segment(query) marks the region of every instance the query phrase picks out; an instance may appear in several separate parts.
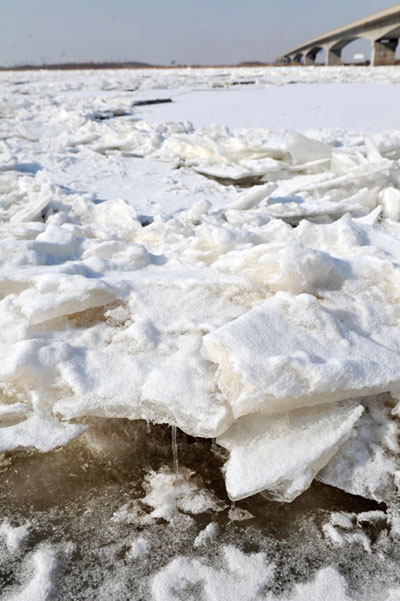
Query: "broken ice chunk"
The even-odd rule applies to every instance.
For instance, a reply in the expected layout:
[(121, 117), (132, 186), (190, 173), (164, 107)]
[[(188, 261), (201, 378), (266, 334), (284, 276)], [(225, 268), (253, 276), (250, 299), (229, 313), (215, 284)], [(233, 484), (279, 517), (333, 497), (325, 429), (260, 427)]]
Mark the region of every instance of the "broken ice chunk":
[(34, 249), (45, 254), (59, 256), (68, 257), (72, 259), (77, 258), (79, 246), (79, 241), (72, 231), (54, 224), (49, 224), (46, 229), (38, 235), (33, 245)]
[(374, 141), (373, 140), (370, 136), (365, 136), (364, 140), (365, 148), (367, 156), (367, 160), (371, 162), (380, 162), (383, 160), (385, 160)]
[(217, 374), (218, 384), (223, 395), (228, 401), (236, 418), (251, 412), (279, 413), (304, 406), (310, 406), (377, 392), (394, 386), (400, 380), (400, 355), (394, 341), (391, 348), (375, 341), (373, 336), (367, 337), (358, 332), (356, 325), (341, 322), (339, 316), (324, 308), (314, 295), (302, 294), (295, 297), (285, 292), (279, 292), (258, 307), (207, 335), (203, 339), (203, 353), (205, 357), (218, 365)]
[(32, 412), (25, 420), (15, 424), (7, 426), (3, 425), (0, 429), (0, 452), (7, 451), (16, 449), (20, 447), (32, 447), (38, 449), (39, 451), (46, 452), (67, 444), (86, 430), (88, 426), (59, 421), (50, 414), (46, 413), (41, 404), (39, 397), (35, 394), (31, 392), (31, 400), (33, 408)]
[(0, 425), (3, 426), (4, 424), (9, 425), (12, 423), (17, 423), (26, 419), (28, 413), (28, 408), (24, 403), (18, 402), (10, 404), (0, 404)]
[(341, 287), (344, 277), (350, 270), (349, 265), (344, 261), (333, 257), (327, 253), (310, 248), (299, 242), (295, 241), (285, 243), (261, 244), (248, 248), (232, 251), (220, 256), (212, 265), (212, 269), (218, 272), (231, 273), (246, 277), (256, 284), (271, 291), (285, 290), (294, 294), (311, 291), (323, 287), (330, 289)]
[(119, 227), (123, 230), (141, 230), (141, 225), (136, 213), (135, 209), (122, 199), (103, 201), (102, 203), (94, 206), (91, 214), (92, 222), (98, 224), (106, 224), (109, 226)]
[(231, 451), (225, 467), (226, 484), (229, 497), (233, 500), (238, 500), (265, 490), (276, 500), (290, 502), (308, 488), (317, 472), (327, 463), (350, 434), (353, 428), (363, 411), (363, 406), (351, 403), (339, 404), (296, 410), (285, 415), (269, 416), (255, 414), (242, 417), (217, 439), (217, 443)]
[(295, 131), (289, 131), (287, 134), (287, 142), (288, 150), (292, 157), (294, 164), (308, 163), (320, 159), (330, 159), (332, 152), (332, 148), (329, 146), (319, 141), (311, 139)]
[(277, 189), (277, 184), (273, 182), (269, 182), (263, 185), (252, 186), (250, 190), (243, 192), (237, 196), (235, 200), (229, 205), (229, 209), (246, 210), (250, 209), (254, 207), (259, 204), (262, 200), (266, 199), (269, 195)]
[(11, 216), (10, 222), (14, 223), (27, 222), (34, 221), (42, 219), (42, 215), (49, 203), (49, 197), (45, 195), (41, 196), (33, 197), (33, 200), (29, 200), (25, 205)]
[(88, 309), (105, 305), (115, 299), (114, 290), (104, 282), (98, 279), (92, 279), (76, 274), (70, 275), (62, 274), (62, 278), (57, 274), (42, 274), (35, 279), (35, 287), (24, 290), (15, 301), (15, 304), (30, 323), (37, 324), (62, 316), (80, 312)]
[(381, 192), (380, 197), (380, 201), (383, 207), (383, 213), (384, 217), (391, 219), (395, 221), (400, 221), (400, 191), (393, 187), (387, 187)]
[(392, 417), (391, 412), (394, 402), (387, 394), (362, 400), (366, 410), (349, 438), (323, 470), (318, 475), (317, 479), (325, 483), (344, 490), (349, 493), (382, 502), (390, 502), (396, 495), (400, 472), (400, 464), (398, 458), (399, 447), (398, 442), (399, 430), (397, 421)]

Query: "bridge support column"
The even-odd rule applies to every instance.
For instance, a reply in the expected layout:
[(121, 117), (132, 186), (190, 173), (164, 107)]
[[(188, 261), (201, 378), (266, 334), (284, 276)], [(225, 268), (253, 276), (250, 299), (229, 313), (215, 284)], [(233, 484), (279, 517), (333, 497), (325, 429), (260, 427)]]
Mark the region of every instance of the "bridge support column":
[(371, 66), (391, 65), (395, 65), (395, 58), (396, 50), (398, 43), (399, 39), (381, 39), (379, 40), (372, 41)]
[(301, 53), (297, 53), (297, 54), (292, 56), (292, 64), (299, 65), (300, 65), (303, 57), (303, 54)]
[(304, 58), (303, 62), (304, 66), (310, 66), (315, 65), (316, 59), (319, 52), (321, 48), (319, 47), (314, 47), (309, 50), (304, 52)]
[(342, 64), (341, 57), (341, 49), (326, 48), (326, 58), (325, 65), (328, 66), (335, 66), (340, 65)]

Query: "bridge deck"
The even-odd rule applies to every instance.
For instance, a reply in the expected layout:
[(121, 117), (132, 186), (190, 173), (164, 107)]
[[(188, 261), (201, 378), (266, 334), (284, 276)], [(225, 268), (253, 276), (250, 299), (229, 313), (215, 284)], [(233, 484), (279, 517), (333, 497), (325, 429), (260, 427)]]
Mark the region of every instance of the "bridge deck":
[(322, 46), (336, 39), (351, 38), (351, 36), (360, 37), (363, 31), (370, 31), (392, 21), (396, 27), (396, 18), (398, 18), (398, 24), (400, 28), (400, 3), (396, 5), (363, 18), (352, 22), (344, 26), (335, 29), (295, 47), (289, 51), (281, 55), (281, 57), (287, 57), (314, 47)]

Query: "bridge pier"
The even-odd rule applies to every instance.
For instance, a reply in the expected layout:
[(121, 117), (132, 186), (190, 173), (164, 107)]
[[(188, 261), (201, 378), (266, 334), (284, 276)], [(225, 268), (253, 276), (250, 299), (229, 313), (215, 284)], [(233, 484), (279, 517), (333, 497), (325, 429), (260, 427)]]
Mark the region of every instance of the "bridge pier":
[(341, 48), (326, 48), (326, 56), (325, 65), (328, 66), (337, 66), (342, 64), (341, 57)]
[(304, 66), (311, 66), (315, 65), (315, 60), (316, 56), (312, 54), (306, 54), (304, 57)]
[(342, 65), (341, 55), (344, 48), (354, 40), (362, 38), (367, 39), (371, 42), (372, 48), (370, 65), (374, 66), (383, 65), (395, 65), (396, 50), (400, 36), (400, 3), (391, 7), (338, 28), (306, 42), (292, 49), (283, 56), (292, 58), (294, 62), (298, 62), (298, 55), (302, 56), (303, 65), (314, 65), (317, 51), (324, 49), (326, 53), (325, 62), (327, 66)]
[(291, 65), (301, 65), (301, 59), (303, 58), (303, 54), (300, 52), (295, 53), (297, 54), (293, 54), (289, 56), (288, 57), (290, 66)]
[(314, 46), (307, 50), (305, 50), (303, 56), (304, 56), (303, 60), (303, 64), (306, 66), (310, 66), (315, 65), (317, 56), (321, 49), (321, 47), (319, 46)]
[(371, 60), (371, 66), (394, 65), (395, 63), (395, 57), (397, 45), (399, 40), (395, 38), (390, 39), (381, 39), (372, 41)]

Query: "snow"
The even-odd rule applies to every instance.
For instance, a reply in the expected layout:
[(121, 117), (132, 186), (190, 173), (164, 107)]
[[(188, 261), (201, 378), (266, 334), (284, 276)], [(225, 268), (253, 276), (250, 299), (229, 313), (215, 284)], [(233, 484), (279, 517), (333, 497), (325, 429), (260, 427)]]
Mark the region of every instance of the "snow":
[(137, 537), (132, 543), (130, 548), (128, 552), (128, 558), (135, 560), (139, 559), (145, 556), (149, 553), (150, 549), (150, 545), (148, 541), (143, 537)]
[(259, 590), (271, 582), (274, 568), (262, 553), (246, 555), (233, 546), (226, 546), (223, 551), (225, 569), (218, 569), (205, 565), (199, 560), (182, 557), (175, 559), (158, 573), (153, 580), (152, 589), (152, 594), (154, 601), (174, 601), (180, 599), (190, 585), (198, 585), (204, 597), (210, 601), (226, 601), (239, 598), (243, 601), (255, 601), (260, 598)]
[[(234, 500), (260, 493), (288, 503), (309, 487), (314, 478), (352, 494), (379, 502), (394, 503), (400, 482), (398, 453), (400, 382), (400, 143), (398, 102), (400, 72), (395, 68), (259, 68), (253, 69), (201, 69), (0, 73), (0, 448), (0, 452), (31, 448), (44, 452), (63, 446), (82, 434), (94, 419), (124, 418), (174, 426), (195, 437), (213, 438), (228, 451), (224, 472), (228, 495)], [(263, 554), (246, 555), (233, 547), (226, 547), (221, 569), (192, 558), (175, 558), (153, 581), (154, 599), (174, 599), (179, 573), (191, 587), (201, 578), (205, 599), (258, 599), (258, 589), (270, 586), (272, 570)], [(116, 511), (112, 520), (147, 525), (159, 519), (186, 527), (192, 517), (221, 507), (188, 472), (164, 469), (148, 473), (143, 499)], [(321, 571), (313, 582), (297, 585), (290, 599), (348, 599), (344, 580), (332, 567)], [(51, 598), (54, 557), (45, 549), (33, 557), (34, 577), (16, 598)], [(327, 522), (323, 532), (333, 546), (356, 541), (345, 516)], [(205, 548), (217, 534), (212, 522), (197, 537), (194, 547)], [(130, 557), (138, 560), (148, 552), (147, 541), (139, 537), (132, 542)], [(170, 98), (173, 102), (135, 107), (136, 100)], [(18, 547), (4, 522), (1, 531), (9, 547)], [(369, 552), (370, 540), (359, 536), (357, 543)], [(232, 509), (231, 515), (252, 516)]]
[(113, 514), (112, 521), (119, 523), (128, 523), (144, 525), (152, 525), (158, 518), (170, 523), (177, 523), (182, 527), (191, 523), (190, 515), (202, 514), (208, 511), (217, 512), (222, 511), (224, 507), (220, 500), (213, 496), (211, 492), (204, 488), (200, 480), (187, 468), (180, 468), (179, 473), (164, 467), (155, 472), (150, 470), (146, 476), (143, 486), (146, 493), (142, 498), (122, 506)]
[(273, 582), (274, 566), (263, 553), (245, 554), (233, 546), (224, 546), (223, 551), (224, 568), (220, 569), (208, 565), (199, 559), (191, 559), (184, 557), (177, 558), (172, 561), (155, 576), (152, 585), (152, 598), (156, 601), (176, 601), (180, 599), (197, 585), (196, 592), (209, 601), (230, 601), (234, 600), (249, 601), (305, 601), (315, 600), (334, 601), (353, 601), (347, 594), (345, 581), (335, 569), (327, 568), (320, 570), (312, 583), (298, 584), (290, 595), (278, 596), (268, 592)]
[[(354, 514), (335, 512), (331, 513), (329, 521), (323, 525), (322, 530), (327, 540), (332, 544), (336, 546), (342, 547), (346, 545), (358, 545), (367, 553), (372, 553), (372, 546), (379, 538), (380, 530), (390, 529), (392, 535), (395, 534), (396, 527), (393, 519), (382, 511), (378, 510), (374, 510)], [(372, 535), (375, 528), (375, 541)]]
[(4, 520), (0, 526), (0, 535), (5, 541), (6, 546), (8, 551), (12, 553), (17, 553), (23, 548), (29, 537), (29, 527), (26, 523), (20, 526), (12, 526), (8, 520)]
[(34, 574), (27, 578), (26, 584), (21, 586), (14, 592), (2, 598), (6, 601), (50, 601), (55, 598), (56, 590), (57, 559), (54, 550), (50, 547), (44, 547), (34, 552), (31, 558), (28, 570)]
[(200, 514), (208, 510), (217, 511), (221, 509), (220, 504), (206, 491), (201, 488), (196, 484), (195, 480), (191, 479), (192, 474), (186, 470), (177, 474), (164, 469), (154, 473), (150, 473), (145, 487), (147, 494), (141, 501), (154, 509), (149, 516), (154, 519), (158, 518), (162, 518), (168, 521), (175, 519), (180, 512), (194, 514)]
[(211, 540), (212, 542), (216, 537), (218, 532), (218, 528), (217, 524), (213, 523), (209, 523), (197, 536), (194, 541), (194, 549), (208, 544)]
[(325, 568), (319, 572), (317, 576), (313, 582), (300, 585), (297, 585), (295, 592), (284, 601), (307, 601), (310, 599), (320, 599), (326, 601), (351, 601), (351, 600), (346, 591), (346, 584), (344, 579), (337, 571), (332, 568)]
[[(0, 379), (3, 391), (1, 445), (3, 451), (22, 446), (47, 450), (64, 444), (84, 431), (87, 416), (139, 418), (175, 426), (194, 436), (215, 437), (232, 452), (226, 468), (228, 491), (234, 499), (263, 490), (288, 501), (302, 492), (322, 468), (321, 479), (354, 493), (381, 500), (375, 475), (395, 472), (393, 441), (379, 461), (376, 449), (367, 465), (353, 448), (363, 438), (383, 450), (389, 428), (395, 438), (397, 427), (388, 411), (366, 430), (356, 424), (364, 405), (351, 399), (389, 392), (396, 398), (400, 384), (398, 328), (399, 190), (400, 137), (397, 130), (381, 133), (392, 113), (376, 104), (372, 117), (379, 122), (379, 134), (355, 121), (359, 133), (324, 122), (325, 130), (300, 133), (276, 123), (269, 132), (261, 117), (256, 127), (236, 129), (237, 99), (250, 97), (263, 104), (267, 93), (272, 104), (265, 114), (276, 115), (281, 93), (291, 106), (296, 85), (310, 86), (298, 97), (316, 100), (315, 86), (336, 101), (359, 102), (357, 89), (370, 99), (394, 103), (384, 87), (397, 85), (397, 71), (388, 68), (378, 72), (382, 83), (366, 83), (369, 70), (321, 70), (322, 83), (315, 83), (316, 70), (259, 69), (255, 76), (255, 89), (231, 87), (233, 74), (223, 70), (198, 71), (144, 72), (71, 74), (29, 73), (26, 84), (15, 86), (16, 74), (1, 74), (4, 90), (2, 136), (3, 161), (1, 219)], [(230, 100), (221, 125), (193, 124), (185, 119), (184, 98), (195, 109), (204, 103), (191, 94)], [(148, 96), (173, 97), (173, 103), (132, 108), (131, 101)], [(271, 474), (264, 469), (266, 446), (273, 431)], [(249, 437), (237, 446), (230, 432), (239, 431), (245, 422)], [(254, 478), (237, 477), (251, 462)], [(129, 115), (98, 120), (99, 110), (108, 115)], [(251, 178), (251, 189), (241, 189), (241, 180)], [(179, 122), (164, 111), (180, 110)], [(257, 118), (265, 112), (250, 108), (247, 112)], [(234, 73), (240, 82), (247, 70)], [(350, 456), (356, 467), (345, 468)], [(289, 74), (297, 83), (288, 87)], [(321, 440), (310, 445), (321, 430)]]
[(334, 486), (340, 482), (340, 487), (348, 492), (381, 502), (390, 502), (390, 499), (396, 496), (397, 484), (399, 477), (398, 448), (398, 430), (397, 425), (391, 417), (394, 403), (387, 398), (377, 397), (372, 397), (363, 401), (365, 411), (349, 437), (332, 460), (318, 475), (318, 479)]
[[(390, 92), (383, 93), (380, 86), (357, 82), (357, 74), (354, 73), (356, 82), (353, 83), (350, 91), (348, 84), (336, 83), (334, 95), (328, 84), (292, 82), (296, 85), (264, 85), (256, 96), (248, 85), (245, 89), (233, 89), (227, 121), (227, 109), (224, 98), (224, 90), (218, 89), (185, 92), (177, 97), (171, 94), (174, 103), (143, 112), (152, 120), (190, 121), (196, 126), (207, 126), (216, 123), (226, 123), (231, 127), (260, 128), (273, 130), (286, 129), (305, 131), (311, 129), (341, 129), (371, 132), (394, 128), (399, 116), (398, 106), (390, 97), (391, 93), (397, 98), (400, 90), (399, 82), (390, 86)], [(159, 97), (161, 92), (154, 90), (154, 96)]]

